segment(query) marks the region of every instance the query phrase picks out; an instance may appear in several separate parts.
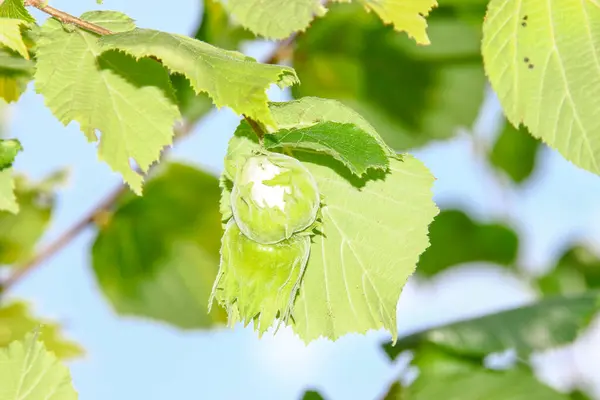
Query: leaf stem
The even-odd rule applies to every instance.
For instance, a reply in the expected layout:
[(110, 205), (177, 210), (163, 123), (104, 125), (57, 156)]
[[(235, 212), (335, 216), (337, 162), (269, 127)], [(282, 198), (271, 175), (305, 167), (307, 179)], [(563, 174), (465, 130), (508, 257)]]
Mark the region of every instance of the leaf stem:
[(98, 25), (86, 21), (50, 6), (46, 4), (46, 0), (25, 0), (25, 4), (29, 6), (34, 7), (46, 13), (64, 23), (75, 25), (81, 28), (99, 35), (111, 35), (113, 32)]
[(246, 116), (247, 115), (242, 115), (245, 120), (250, 126), (257, 136), (260, 144), (262, 147), (265, 133), (264, 129), (261, 127), (259, 123), (251, 118)]

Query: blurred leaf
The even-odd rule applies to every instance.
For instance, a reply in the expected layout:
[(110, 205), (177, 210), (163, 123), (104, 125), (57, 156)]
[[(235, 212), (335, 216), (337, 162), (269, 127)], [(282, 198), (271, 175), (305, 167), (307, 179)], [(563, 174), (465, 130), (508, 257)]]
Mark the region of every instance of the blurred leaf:
[(69, 371), (65, 366), (61, 364), (51, 352), (47, 351), (43, 344), (37, 340), (36, 335), (28, 334), (23, 341), (14, 341), (6, 348), (0, 349), (0, 400), (76, 400), (78, 396), (73, 387)]
[[(49, 176), (40, 182), (34, 183), (22, 177), (16, 177), (15, 181), (16, 185), (15, 193), (20, 212), (14, 214), (8, 211), (0, 211), (0, 265), (11, 265), (16, 266), (20, 263), (27, 261), (33, 254), (36, 244), (43, 234), (51, 218), (55, 197), (55, 188), (64, 180), (64, 176), (59, 176), (55, 174)], [(4, 170), (3, 173), (11, 170)]]
[(573, 390), (569, 395), (569, 399), (574, 400), (593, 400), (592, 397), (589, 396), (584, 392), (580, 390)]
[(324, 399), (320, 394), (319, 392), (313, 390), (309, 390), (305, 392), (302, 398), (302, 400), (324, 400)]
[(24, 59), (15, 52), (5, 49), (0, 48), (0, 97), (7, 102), (17, 101), (26, 88), (27, 84), (33, 77), (33, 73), (36, 65), (33, 61)]
[(419, 374), (416, 380), (410, 385), (404, 387), (398, 382), (394, 383), (390, 388), (384, 400), (522, 400), (567, 400), (568, 397), (543, 384), (537, 379), (529, 368), (519, 365), (508, 370), (492, 370), (484, 367), (481, 360), (470, 359), (454, 355), (435, 345), (425, 344), (416, 351), (412, 365), (418, 368)]
[(399, 381), (395, 381), (390, 387), (385, 395), (382, 400), (402, 400), (406, 399), (404, 391), (404, 387), (402, 385)]
[(533, 352), (547, 349), (566, 344), (575, 340), (582, 329), (586, 327), (595, 313), (600, 310), (600, 292), (595, 291), (572, 297), (555, 297), (543, 299), (533, 304), (521, 307), (428, 329), (400, 339), (395, 345), (387, 343), (382, 346), (391, 359), (395, 359), (401, 352), (419, 347), (426, 343), (432, 343), (457, 354), (473, 357), (484, 357), (490, 353), (499, 352), (514, 348), (519, 356), (526, 356)]
[(489, 370), (482, 367), (465, 373), (445, 375), (429, 374), (427, 370), (423, 370), (415, 382), (405, 389), (405, 394), (395, 399), (410, 400), (505, 400), (568, 400), (568, 396), (545, 385), (536, 378), (532, 372), (524, 368), (519, 368), (502, 371)]
[(221, 2), (217, 0), (204, 0), (203, 13), (201, 23), (194, 36), (197, 39), (228, 50), (237, 50), (241, 42), (255, 39), (255, 35), (245, 29), (240, 25), (233, 22), (229, 15), (225, 10)]
[(429, 229), (430, 247), (421, 255), (417, 269), (418, 273), (427, 276), (432, 276), (454, 265), (477, 261), (484, 261), (509, 266), (515, 262), (518, 251), (518, 236), (511, 228), (497, 223), (489, 224), (478, 223), (472, 220), (464, 212), (456, 210), (443, 210), (434, 220)]
[(225, 311), (218, 307), (213, 307), (211, 314), (207, 314), (208, 300), (219, 265), (219, 251), (222, 232), (219, 208), (220, 189), (217, 178), (192, 167), (179, 164), (171, 164), (146, 184), (144, 197), (127, 196), (118, 206), (110, 221), (101, 229), (92, 248), (92, 261), (96, 277), (102, 290), (118, 313), (125, 315), (136, 315), (166, 322), (185, 329), (206, 328), (226, 320)]
[(522, 183), (533, 173), (535, 166), (538, 152), (541, 142), (529, 134), (526, 128), (522, 126), (520, 129), (516, 129), (513, 125), (507, 122), (500, 134), (489, 156), (492, 164), (500, 170), (505, 172), (515, 183)]
[(0, 171), (11, 167), (17, 154), (23, 150), (21, 143), (17, 139), (12, 139), (4, 140), (0, 139)]
[(484, 95), (485, 78), (480, 54), (481, 24), (485, 10), (485, 4), (466, 5), (459, 7), (481, 17), (478, 25), (456, 17), (454, 13), (458, 8), (447, 7), (443, 7), (433, 12), (429, 19), (428, 31), (432, 44), (428, 46), (415, 46), (413, 41), (389, 27), (383, 26), (377, 16), (366, 12), (358, 5), (332, 5), (326, 18), (316, 20), (307, 32), (298, 37), (293, 64), (303, 84), (291, 89), (295, 97), (312, 96), (338, 99), (356, 110), (372, 124), (390, 146), (399, 151), (426, 144), (430, 140), (452, 137), (458, 126), (471, 126), (478, 114)]
[(538, 287), (544, 295), (567, 294), (577, 294), (582, 293), (590, 289), (595, 289), (600, 288), (600, 258), (593, 252), (589, 249), (581, 245), (576, 245), (563, 253), (555, 267), (546, 274), (537, 280)]
[[(19, 207), (14, 192), (14, 186), (15, 186), (13, 174), (13, 169), (6, 169), (1, 171), (0, 172), (0, 221), (2, 220), (2, 216), (5, 213), (11, 213), (15, 214), (19, 211)], [(2, 251), (1, 238), (2, 234), (0, 231), (0, 260), (2, 256)], [(1, 227), (1, 221), (0, 224)]]
[(23, 340), (26, 335), (39, 328), (40, 335), (39, 339), (43, 341), (47, 349), (53, 352), (57, 357), (66, 359), (81, 356), (84, 352), (82, 348), (76, 343), (62, 338), (59, 325), (53, 322), (35, 319), (31, 314), (28, 305), (23, 302), (14, 302), (14, 303), (0, 307), (0, 347), (8, 346), (9, 343), (16, 340)]

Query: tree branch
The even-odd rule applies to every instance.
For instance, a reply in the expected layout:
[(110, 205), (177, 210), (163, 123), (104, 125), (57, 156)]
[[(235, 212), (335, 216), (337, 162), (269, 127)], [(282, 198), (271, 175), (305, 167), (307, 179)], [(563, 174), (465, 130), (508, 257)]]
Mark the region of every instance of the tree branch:
[[(80, 220), (75, 223), (57, 238), (24, 263), (14, 268), (12, 274), (4, 282), (0, 283), (0, 294), (6, 292), (30, 273), (66, 247), (88, 227), (96, 222), (98, 218), (113, 208), (118, 200), (128, 191), (128, 187), (123, 184), (115, 188), (88, 213)], [(40, 10), (65, 23), (73, 24), (81, 28), (100, 35), (106, 35), (114, 33), (109, 30), (83, 20), (44, 4), (44, 0), (25, 0), (26, 4)], [(288, 58), (293, 51), (293, 42), (297, 36), (293, 36), (279, 43), (265, 63), (270, 64), (275, 64)], [(189, 121), (176, 131), (175, 140), (185, 137), (192, 131), (196, 121)], [(256, 121), (244, 116), (261, 141), (265, 133), (261, 126)]]
[(46, 4), (45, 0), (25, 0), (25, 4), (36, 8), (48, 14), (64, 23), (75, 25), (81, 28), (99, 35), (111, 35), (113, 32), (100, 26), (83, 20), (79, 18), (54, 8)]

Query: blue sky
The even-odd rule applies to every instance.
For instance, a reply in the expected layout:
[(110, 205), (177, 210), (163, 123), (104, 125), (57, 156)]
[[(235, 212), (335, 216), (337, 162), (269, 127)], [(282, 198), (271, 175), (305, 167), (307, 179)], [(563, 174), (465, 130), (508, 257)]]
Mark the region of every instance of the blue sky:
[[(12, 293), (13, 297), (31, 300), (38, 315), (62, 321), (68, 335), (87, 348), (87, 357), (70, 363), (74, 382), (82, 400), (177, 399), (298, 399), (307, 387), (317, 387), (329, 399), (375, 399), (403, 366), (390, 363), (377, 346), (386, 333), (374, 332), (365, 336), (349, 335), (333, 343), (321, 340), (306, 346), (288, 331), (280, 331), (276, 337), (267, 335), (260, 340), (248, 329), (185, 333), (159, 323), (116, 316), (98, 290), (90, 266), (89, 249), (95, 233), (90, 228), (68, 247), (26, 279)], [(570, 241), (581, 238), (597, 243), (600, 235), (600, 179), (569, 164), (553, 151), (544, 151), (534, 178), (524, 188), (517, 190), (494, 175), (480, 154), (474, 151), (471, 136), (464, 132), (452, 141), (434, 144), (414, 153), (432, 170), (437, 179), (434, 191), (438, 204), (465, 207), (476, 217), (485, 220), (506, 216), (521, 235), (521, 262), (531, 271), (542, 271)], [(44, 241), (56, 236), (89, 211), (100, 198), (120, 182), (120, 177), (97, 159), (94, 145), (88, 144), (75, 123), (64, 128), (43, 105), (43, 99), (30, 88), (18, 104), (9, 108), (9, 134), (20, 139), (27, 150), (18, 157), (15, 168), (38, 179), (57, 168), (70, 166), (72, 179), (60, 192), (54, 219)], [(434, 323), (526, 303), (534, 297), (532, 291), (511, 275), (493, 266), (468, 265), (448, 272), (432, 282), (410, 282), (399, 304), (399, 332), (408, 332)], [(199, 0), (176, 0), (161, 2), (106, 0), (100, 8), (123, 11), (135, 19), (140, 26), (180, 33), (190, 33), (196, 25), (200, 14)], [(193, 136), (180, 143), (173, 153), (173, 157), (219, 173), (227, 142), (237, 123), (237, 117), (229, 110), (221, 110), (199, 125)], [(571, 350), (561, 350), (539, 357), (540, 374), (558, 387), (568, 387), (585, 366), (600, 358), (600, 329), (596, 329)], [(492, 124), (499, 114), (493, 98), (473, 133), (484, 143), (490, 142)], [(51, 5), (75, 14), (97, 8), (95, 1), (53, 0)], [(600, 381), (595, 386), (600, 395)]]

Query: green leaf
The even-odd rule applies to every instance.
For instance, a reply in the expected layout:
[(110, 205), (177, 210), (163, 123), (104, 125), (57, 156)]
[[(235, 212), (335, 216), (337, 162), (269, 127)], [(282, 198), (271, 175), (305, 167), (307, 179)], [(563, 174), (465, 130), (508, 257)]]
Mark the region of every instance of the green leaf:
[[(413, 41), (383, 26), (377, 17), (365, 13), (359, 6), (338, 5), (331, 8), (326, 18), (316, 20), (308, 31), (297, 38), (294, 54), (294, 65), (303, 84), (292, 88), (293, 97), (314, 96), (337, 99), (356, 110), (370, 122), (393, 149), (402, 151), (423, 145), (432, 140), (445, 139), (454, 135), (460, 126), (470, 127), (477, 117), (484, 97), (485, 79), (480, 55), (481, 23), (485, 9), (483, 5), (454, 7), (442, 7), (429, 18), (429, 35), (433, 44), (426, 46), (415, 46)], [(463, 10), (478, 17), (478, 25), (456, 17), (457, 12)], [(340, 31), (344, 33), (345, 40), (339, 40)]]
[(497, 168), (505, 173), (516, 183), (522, 183), (531, 175), (534, 170), (537, 159), (538, 150), (540, 147), (540, 142), (530, 135), (526, 128), (517, 129), (508, 122), (501, 132), (491, 151), (490, 158), (491, 163)]
[(18, 19), (0, 18), (0, 45), (5, 46), (17, 52), (26, 59), (29, 59), (29, 53), (21, 35), (21, 26), (26, 25), (25, 21)]
[(100, 230), (92, 249), (92, 264), (100, 287), (116, 311), (121, 314), (145, 317), (166, 322), (185, 329), (209, 327), (226, 321), (226, 313), (220, 308), (214, 306), (211, 314), (207, 315), (208, 300), (219, 265), (219, 249), (222, 232), (218, 205), (220, 193), (217, 178), (188, 166), (173, 164), (149, 181), (143, 197), (130, 196), (119, 203), (115, 212)]
[[(236, 50), (241, 42), (245, 40), (250, 40), (254, 38), (252, 34), (238, 25), (232, 24), (231, 20), (223, 7), (221, 2), (217, 0), (204, 0), (203, 13), (201, 23), (194, 36), (197, 39), (228, 50)], [(176, 92), (177, 100), (181, 113), (185, 120), (192, 124), (213, 109), (212, 99), (205, 93), (197, 94), (190, 82), (185, 76), (178, 74), (171, 75), (172, 84)]]
[(442, 376), (435, 374), (429, 374), (423, 370), (415, 382), (404, 391), (401, 396), (394, 398), (400, 400), (482, 400), (568, 400), (568, 396), (553, 389), (539, 381), (533, 373), (525, 368), (497, 371), (480, 368), (465, 373)]
[(18, 56), (14, 53), (4, 49), (0, 49), (0, 74), (4, 75), (8, 72), (12, 72), (26, 74), (32, 74), (35, 68), (35, 64), (31, 60), (27, 60), (23, 58)]
[[(172, 144), (173, 125), (180, 116), (166, 70), (156, 60), (146, 59), (136, 61), (130, 56), (115, 51), (102, 53), (97, 36), (93, 34), (74, 27), (71, 32), (64, 29), (60, 22), (50, 18), (42, 27), (37, 52), (36, 90), (45, 97), (46, 104), (60, 121), (65, 125), (72, 121), (78, 121), (82, 131), (90, 141), (98, 141), (96, 130), (101, 132), (98, 150), (100, 159), (106, 162), (116, 171), (122, 174), (124, 179), (137, 194), (141, 194), (143, 177), (131, 168), (129, 160), (134, 160), (143, 173), (147, 172), (149, 166), (157, 160), (163, 147)], [(90, 12), (82, 15), (82, 19), (92, 22), (114, 31), (126, 31), (134, 28), (132, 20), (118, 12)]]
[(11, 167), (18, 152), (23, 150), (22, 146), (19, 141), (15, 139), (11, 139), (5, 140), (0, 139), (0, 171), (4, 170)]
[[(386, 24), (392, 24), (395, 30), (400, 31), (404, 31), (420, 45), (426, 45), (430, 43), (427, 33), (427, 23), (426, 18), (431, 10), (437, 6), (437, 0), (407, 1), (385, 0), (359, 0), (359, 3), (363, 5), (368, 11), (374, 11), (381, 19)], [(350, 0), (334, 0), (341, 2), (347, 2)]]
[(553, 269), (537, 280), (537, 286), (544, 295), (551, 295), (564, 294), (568, 295), (579, 294), (591, 289), (600, 289), (600, 258), (590, 249), (581, 245), (575, 245), (564, 252), (559, 259)]
[(412, 364), (420, 370), (417, 379), (411, 384), (403, 387), (399, 382), (395, 382), (390, 388), (384, 400), (475, 400), (488, 399), (493, 400), (518, 399), (527, 400), (531, 399), (546, 400), (568, 400), (567, 396), (541, 383), (535, 376), (529, 368), (519, 365), (508, 370), (496, 370), (486, 369), (482, 364), (481, 360), (475, 360), (453, 355), (434, 345), (429, 344), (419, 348), (416, 352)]
[(458, 264), (479, 261), (489, 262), (502, 265), (513, 266), (518, 254), (518, 236), (514, 230), (504, 225), (498, 223), (484, 224), (475, 222), (463, 212), (458, 210), (443, 210), (434, 220), (429, 229), (429, 236), (431, 245), (421, 256), (418, 267), (418, 273), (427, 276), (432, 276), (448, 268)]
[(600, 292), (588, 292), (579, 296), (546, 298), (529, 305), (429, 329), (400, 339), (395, 345), (388, 343), (384, 345), (384, 349), (391, 359), (395, 359), (402, 351), (415, 348), (425, 343), (432, 343), (458, 354), (475, 357), (484, 357), (491, 353), (503, 351), (514, 348), (519, 356), (525, 357), (536, 351), (544, 350), (573, 342), (600, 308)]
[[(257, 34), (270, 39), (283, 39), (295, 32), (304, 32), (314, 18), (324, 16), (327, 11), (319, 0), (227, 0), (226, 4), (229, 11), (239, 23)], [(412, 2), (389, 0), (358, 0), (357, 3), (362, 4), (367, 11), (374, 11), (385, 24), (392, 24), (397, 31), (404, 31), (419, 44), (430, 44), (426, 31), (427, 25), (426, 18), (429, 13), (437, 4), (436, 0), (427, 0), (416, 2)], [(348, 2), (351, 0), (335, 0), (341, 2)]]
[(298, 31), (304, 31), (309, 25), (315, 16), (319, 17), (325, 15), (326, 11), (320, 0), (227, 0), (226, 5), (227, 9), (236, 21), (253, 32), (266, 38), (273, 39), (283, 39)]
[(185, 36), (146, 29), (136, 29), (132, 31), (105, 36), (101, 40), (104, 51), (114, 49), (128, 53), (139, 59), (151, 56), (157, 57), (171, 72), (183, 74), (189, 79), (196, 93), (206, 92), (210, 96), (217, 107), (228, 106), (236, 112), (271, 126), (273, 121), (268, 108), (266, 91), (273, 82), (283, 87), (298, 83), (297, 77), (293, 69), (283, 66), (260, 64), (254, 59), (237, 52), (220, 49), (209, 44)]
[[(0, 222), (2, 219), (2, 215), (9, 213), (15, 214), (19, 211), (19, 207), (14, 191), (15, 186), (12, 169), (11, 168), (0, 171)], [(0, 244), (0, 258), (2, 253), (1, 246)]]
[(32, 400), (75, 400), (79, 397), (73, 387), (68, 369), (58, 361), (54, 354), (48, 351), (42, 343), (38, 341), (36, 335), (28, 334), (24, 340), (12, 342), (7, 348), (0, 349), (0, 400), (11, 400), (15, 399)]
[(222, 2), (218, 0), (204, 0), (203, 13), (200, 25), (194, 36), (198, 40), (209, 43), (215, 46), (229, 50), (237, 50), (242, 41), (255, 39), (254, 35), (237, 24), (233, 23), (229, 15), (224, 8)]
[(14, 302), (0, 308), (0, 347), (8, 346), (9, 343), (16, 340), (21, 340), (29, 333), (39, 328), (40, 338), (47, 349), (52, 352), (59, 358), (71, 358), (83, 355), (83, 349), (77, 344), (73, 342), (62, 338), (59, 325), (53, 322), (42, 320), (38, 320), (31, 315), (28, 305), (23, 302)]
[(30, 14), (25, 7), (23, 0), (4, 0), (0, 5), (0, 18), (6, 18), (19, 19), (26, 22), (31, 23), (35, 23), (35, 20)]
[[(0, 212), (0, 265), (15, 265), (27, 261), (33, 254), (35, 247), (45, 230), (51, 218), (55, 198), (54, 189), (59, 182), (55, 182), (52, 175), (40, 183), (32, 183), (20, 177), (16, 181), (16, 188), (15, 192), (18, 203), (18, 208)], [(0, 188), (2, 184), (2, 174), (6, 179), (10, 179), (8, 186), (12, 182), (11, 169), (0, 172)], [(11, 204), (16, 205), (13, 200)]]
[(0, 48), (0, 98), (3, 98), (8, 103), (18, 100), (21, 94), (25, 91), (27, 84), (33, 77), (35, 65), (31, 60), (27, 60), (7, 49)]
[(509, 121), (516, 126), (525, 125), (534, 137), (538, 138), (557, 150), (568, 160), (580, 167), (600, 174), (600, 138), (598, 134), (600, 122), (596, 116), (600, 91), (600, 67), (597, 61), (600, 57), (600, 25), (596, 23), (600, 18), (600, 8), (595, 1), (565, 0), (492, 0), (489, 4), (483, 32), (484, 36), (482, 50), (487, 74)]
[[(349, 332), (363, 333), (371, 329), (386, 328), (396, 337), (396, 306), (401, 291), (407, 279), (414, 271), (419, 254), (428, 246), (427, 227), (438, 211), (431, 199), (431, 187), (434, 179), (421, 162), (406, 154), (401, 159), (390, 159), (390, 173), (385, 174), (381, 171), (369, 172), (363, 180), (353, 175), (338, 161), (327, 155), (303, 152), (299, 149), (292, 154), (303, 162), (315, 178), (325, 204), (321, 210), (323, 234), (312, 237), (311, 254), (292, 315), (294, 330), (306, 343), (323, 335), (334, 340)], [(271, 103), (271, 110), (279, 127), (285, 128), (295, 126), (309, 126), (318, 121), (326, 121), (355, 124), (376, 137), (377, 133), (364, 119), (350, 109), (335, 101), (310, 98), (286, 103)], [(225, 164), (235, 165), (242, 156), (258, 148), (255, 136), (246, 122), (242, 122), (231, 142)]]
[(322, 122), (308, 127), (285, 129), (270, 134), (266, 134), (264, 140), (266, 149), (285, 148), (311, 150), (327, 154), (342, 162), (353, 173), (361, 177), (369, 168), (387, 170), (389, 163), (387, 152), (373, 136), (356, 125), (333, 122)]
[(318, 392), (314, 390), (307, 390), (304, 394), (302, 398), (302, 400), (324, 400), (323, 396)]

